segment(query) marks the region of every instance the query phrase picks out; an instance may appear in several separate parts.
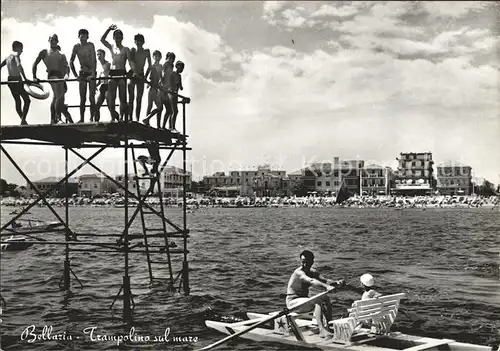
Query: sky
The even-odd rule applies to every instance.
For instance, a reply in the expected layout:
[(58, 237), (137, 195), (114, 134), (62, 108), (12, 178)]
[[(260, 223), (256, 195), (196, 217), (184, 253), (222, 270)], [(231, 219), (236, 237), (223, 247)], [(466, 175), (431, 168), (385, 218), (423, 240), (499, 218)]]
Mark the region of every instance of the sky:
[[(471, 165), (476, 176), (484, 177), (496, 184), (500, 183), (500, 6), (494, 2), (386, 2), (366, 1), (310, 2), (278, 1), (254, 2), (68, 1), (2, 1), (1, 24), (1, 59), (10, 53), (13, 39), (24, 43), (24, 52), (21, 58), (29, 79), (32, 65), (39, 51), (47, 47), (49, 34), (58, 33), (63, 52), (69, 57), (80, 27), (88, 29), (96, 48), (101, 48), (100, 37), (110, 24), (116, 24), (124, 33), (124, 45), (133, 46), (133, 36), (139, 32), (145, 36), (145, 47), (165, 53), (172, 50), (186, 65), (183, 74), (183, 94), (193, 99), (186, 109), (188, 141), (193, 150), (188, 153), (188, 169), (193, 171), (195, 179), (218, 171), (245, 170), (262, 164), (292, 172), (314, 162), (331, 162), (336, 157), (395, 167), (400, 152), (432, 152), (436, 164), (448, 161)], [(64, 155), (61, 148), (5, 145), (6, 149), (21, 166), (32, 180), (64, 174)], [(108, 149), (95, 163), (111, 174), (122, 173), (123, 151)], [(8, 87), (1, 86), (1, 125), (19, 124)], [(49, 99), (32, 101), (28, 124), (49, 123)], [(20, 184), (25, 182), (2, 153), (1, 163), (2, 179)], [(71, 104), (79, 103), (76, 83), (70, 83), (66, 101)], [(173, 158), (173, 165), (181, 165), (180, 151)], [(79, 158), (70, 157), (70, 167), (78, 164)], [(77, 174), (96, 172), (89, 166)], [(7, 70), (1, 70), (2, 81), (7, 79)], [(107, 111), (102, 113), (101, 121), (109, 119)], [(78, 120), (79, 112), (73, 109), (73, 118)]]

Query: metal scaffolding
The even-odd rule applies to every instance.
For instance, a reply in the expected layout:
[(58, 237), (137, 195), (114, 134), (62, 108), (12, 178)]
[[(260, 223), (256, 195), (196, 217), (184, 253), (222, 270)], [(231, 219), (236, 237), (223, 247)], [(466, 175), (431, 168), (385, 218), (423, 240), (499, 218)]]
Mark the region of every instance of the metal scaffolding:
[[(83, 251), (105, 253), (113, 252), (123, 255), (124, 270), (122, 284), (110, 307), (112, 307), (121, 294), (123, 295), (123, 317), (130, 321), (132, 311), (135, 306), (131, 292), (129, 255), (134, 254), (145, 255), (151, 285), (159, 280), (168, 289), (189, 294), (189, 284), (188, 245), (189, 232), (186, 219), (187, 165), (187, 151), (192, 150), (187, 145), (186, 122), (186, 106), (191, 100), (178, 94), (178, 103), (182, 105), (182, 133), (173, 133), (168, 130), (158, 129), (133, 121), (66, 124), (0, 126), (0, 150), (37, 194), (37, 198), (0, 228), (0, 243), (8, 243), (1, 238), (17, 233), (11, 225), (36, 205), (43, 202), (61, 224), (65, 233), (63, 241), (49, 241), (31, 234), (32, 243), (36, 245), (65, 245), (65, 255), (63, 273), (59, 285), (64, 290), (70, 290), (71, 274), (82, 288), (83, 285), (71, 267), (71, 252), (79, 252)], [(85, 166), (91, 166), (98, 172), (124, 192), (124, 215), (123, 230), (121, 234), (104, 233), (80, 233), (70, 229), (69, 194), (65, 190), (65, 214), (63, 219), (47, 200), (48, 196), (64, 184), (67, 191), (68, 180)], [(65, 177), (49, 190), (43, 193), (36, 187), (6, 148), (10, 144), (22, 145), (57, 146), (64, 148), (65, 168)], [(175, 151), (182, 151), (183, 169), (182, 223), (177, 224), (166, 216), (163, 196), (161, 175)], [(148, 177), (139, 175), (136, 163), (136, 150), (148, 148), (152, 142), (163, 151), (168, 151), (168, 156), (164, 158), (158, 172)], [(123, 148), (124, 181), (123, 185), (94, 164), (96, 157), (108, 148)], [(137, 194), (129, 190), (129, 164), (131, 155)], [(156, 277), (153, 267), (158, 264), (167, 267), (168, 278), (162, 279)], [(145, 200), (153, 195), (155, 184), (159, 194), (159, 210)], [(78, 166), (70, 171), (68, 167), (69, 153), (82, 160)], [(142, 230), (141, 234), (129, 233), (131, 226), (139, 216)], [(148, 190), (142, 195), (139, 191), (139, 183), (140, 179), (146, 179), (150, 185)], [(83, 156), (77, 149), (98, 149), (89, 157)], [(182, 239), (182, 246), (176, 248), (170, 238)], [(138, 201), (137, 207), (132, 211), (129, 207), (131, 198)], [(173, 258), (182, 257), (177, 264)], [(2, 82), (3, 86), (12, 82)], [(76, 81), (71, 78), (65, 81)], [(159, 255), (161, 259), (153, 259)]]

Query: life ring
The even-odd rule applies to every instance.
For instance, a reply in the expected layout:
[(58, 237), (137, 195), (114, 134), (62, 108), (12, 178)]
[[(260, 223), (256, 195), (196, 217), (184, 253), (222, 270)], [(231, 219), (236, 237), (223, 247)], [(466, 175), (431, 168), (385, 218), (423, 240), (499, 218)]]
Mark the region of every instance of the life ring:
[(33, 82), (29, 82), (31, 83), (27, 83), (23, 84), (25, 90), (28, 94), (34, 98), (38, 99), (43, 100), (48, 98), (50, 94), (48, 90), (45, 90), (43, 86), (39, 83)]

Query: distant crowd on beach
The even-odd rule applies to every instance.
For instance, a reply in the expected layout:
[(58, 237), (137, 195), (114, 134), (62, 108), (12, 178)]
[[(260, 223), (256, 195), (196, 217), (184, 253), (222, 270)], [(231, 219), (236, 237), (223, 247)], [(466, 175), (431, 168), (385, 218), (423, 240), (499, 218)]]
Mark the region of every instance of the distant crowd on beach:
[[(103, 34), (100, 41), (109, 52), (111, 57), (111, 62), (106, 61), (106, 52), (101, 49), (96, 51), (93, 43), (89, 41), (89, 33), (87, 29), (79, 29), (78, 34), (79, 43), (74, 44), (69, 63), (59, 44), (58, 34), (53, 34), (48, 38), (49, 47), (40, 51), (32, 67), (33, 80), (29, 81), (26, 77), (20, 58), (24, 48), (23, 43), (19, 41), (12, 42), (12, 53), (1, 62), (1, 67), (7, 66), (9, 87), (15, 102), (16, 111), (21, 120), (21, 125), (27, 125), (27, 117), (31, 102), (30, 96), (39, 99), (48, 98), (48, 92), (44, 92), (42, 86), (38, 84), (37, 67), (42, 60), (46, 67), (47, 75), (53, 94), (50, 110), (51, 124), (63, 123), (62, 116), (66, 118), (66, 123), (74, 123), (65, 101), (65, 96), (68, 90), (66, 82), (71, 72), (79, 82), (80, 104), (80, 118), (78, 123), (84, 123), (87, 97), (87, 89), (90, 111), (90, 122), (100, 122), (100, 107), (106, 102), (111, 115), (111, 122), (132, 121), (135, 101), (135, 120), (140, 121), (142, 101), (145, 85), (149, 88), (146, 116), (142, 123), (149, 125), (151, 118), (156, 117), (158, 128), (167, 129), (174, 133), (179, 133), (175, 128), (178, 111), (178, 91), (183, 89), (181, 74), (185, 66), (182, 61), (175, 62), (176, 55), (172, 52), (166, 53), (165, 62), (161, 65), (162, 53), (156, 49), (152, 55), (154, 63), (152, 63), (150, 50), (144, 48), (145, 38), (141, 33), (134, 36), (135, 47), (130, 49), (122, 44), (124, 37), (123, 32), (114, 25), (110, 25)], [(113, 30), (113, 43), (108, 42), (107, 35)], [(114, 109), (118, 90), (119, 113)], [(78, 72), (75, 66), (75, 58), (79, 59), (80, 68)], [(127, 71), (127, 62), (131, 69)], [(165, 114), (162, 120), (163, 109)]]
[[(393, 208), (397, 209), (412, 208), (500, 208), (500, 197), (496, 196), (487, 197), (479, 196), (434, 196), (408, 197), (382, 196), (354, 196), (337, 205), (334, 197), (241, 197), (234, 198), (214, 197), (196, 197), (187, 199), (187, 205), (191, 209), (223, 207), (232, 208), (267, 207), (271, 208), (336, 207), (361, 208)], [(96, 198), (76, 197), (69, 198), (68, 202), (70, 206), (106, 207), (124, 207), (124, 197), (120, 195), (109, 196)], [(0, 200), (0, 206), (8, 206), (23, 207), (32, 203), (36, 199), (26, 198), (17, 198), (8, 197)], [(164, 197), (164, 204), (173, 207), (182, 206), (183, 197)], [(65, 206), (65, 198), (47, 198), (48, 203), (54, 206)], [(159, 203), (159, 197), (149, 197), (146, 202), (154, 205)], [(129, 206), (137, 206), (138, 200), (129, 198)]]

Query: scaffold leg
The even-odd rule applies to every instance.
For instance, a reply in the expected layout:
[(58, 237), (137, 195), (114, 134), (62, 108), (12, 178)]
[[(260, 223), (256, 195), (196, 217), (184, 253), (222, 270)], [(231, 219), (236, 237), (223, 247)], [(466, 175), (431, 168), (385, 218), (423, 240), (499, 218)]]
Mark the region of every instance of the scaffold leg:
[(185, 261), (183, 263), (183, 287), (184, 293), (187, 297), (188, 296), (190, 292), (189, 283), (189, 274), (188, 263), (189, 262)]
[(130, 277), (128, 276), (123, 276), (123, 299), (124, 297), (123, 304), (123, 318), (126, 320), (131, 320), (132, 315), (131, 312), (131, 296)]
[(71, 272), (70, 266), (70, 262), (69, 260), (65, 260), (64, 263), (63, 282), (63, 289), (65, 290), (69, 290), (70, 288), (70, 270)]

